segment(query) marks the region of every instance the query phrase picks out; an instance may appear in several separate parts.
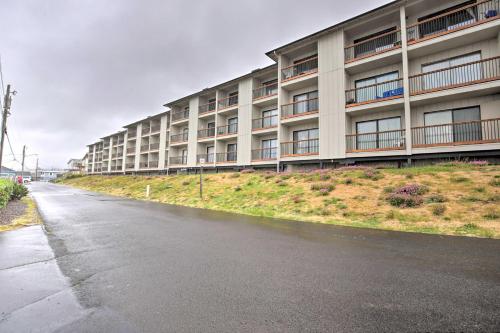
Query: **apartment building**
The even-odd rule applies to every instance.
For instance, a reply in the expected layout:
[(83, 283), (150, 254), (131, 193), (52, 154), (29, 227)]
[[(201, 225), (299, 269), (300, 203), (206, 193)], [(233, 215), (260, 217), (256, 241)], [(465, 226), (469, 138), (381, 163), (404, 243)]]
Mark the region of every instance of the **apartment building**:
[[(159, 131), (141, 138), (141, 149), (133, 140), (135, 151), (129, 160), (128, 151), (122, 172), (194, 170), (202, 166), (215, 169), (226, 168), (263, 167), (285, 169), (301, 166), (317, 167), (357, 162), (390, 161), (406, 163), (421, 159), (461, 157), (499, 158), (500, 148), (500, 0), (457, 1), (399, 0), (273, 50), (266, 54), (276, 63), (268, 67), (165, 104), (170, 111), (125, 127), (127, 132), (139, 133), (145, 120), (151, 129), (155, 120)], [(100, 173), (107, 165), (98, 160), (103, 154), (101, 142), (89, 146), (89, 171)]]

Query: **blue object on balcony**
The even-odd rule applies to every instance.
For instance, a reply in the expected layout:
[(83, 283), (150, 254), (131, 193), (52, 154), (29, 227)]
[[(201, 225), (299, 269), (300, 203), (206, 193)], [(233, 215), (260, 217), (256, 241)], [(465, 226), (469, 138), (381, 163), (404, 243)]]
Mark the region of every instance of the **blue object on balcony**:
[(497, 16), (498, 14), (496, 10), (487, 10), (485, 13), (485, 18), (488, 18), (486, 19)]
[(399, 87), (401, 88), (395, 88), (397, 89), (390, 90), (383, 92), (383, 98), (388, 98), (390, 97), (403, 95), (403, 87)]

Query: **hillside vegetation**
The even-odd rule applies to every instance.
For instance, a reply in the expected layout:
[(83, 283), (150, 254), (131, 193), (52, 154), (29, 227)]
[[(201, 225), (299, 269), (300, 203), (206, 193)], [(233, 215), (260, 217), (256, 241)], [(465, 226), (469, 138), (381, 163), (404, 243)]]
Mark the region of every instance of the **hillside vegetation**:
[[(401, 169), (378, 169), (363, 167), (354, 167), (298, 173), (254, 172), (248, 169), (238, 173), (204, 174), (204, 198), (199, 198), (199, 175), (153, 176), (90, 176), (61, 179), (61, 183), (84, 189), (125, 197), (150, 200), (165, 203), (245, 214), (312, 222), (393, 230), (500, 238), (500, 167), (480, 162), (456, 163)], [(151, 185), (150, 198), (146, 198), (146, 185)]]

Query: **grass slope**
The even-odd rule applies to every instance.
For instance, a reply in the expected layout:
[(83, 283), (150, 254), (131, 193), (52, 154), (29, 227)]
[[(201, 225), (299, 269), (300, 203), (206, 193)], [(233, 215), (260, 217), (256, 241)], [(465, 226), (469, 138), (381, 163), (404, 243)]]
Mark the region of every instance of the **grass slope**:
[[(229, 173), (204, 175), (204, 199), (199, 199), (199, 175), (153, 176), (91, 176), (63, 179), (62, 183), (89, 190), (138, 199), (145, 199), (145, 187), (151, 185), (150, 200), (165, 203), (253, 215), (321, 223), (404, 231), (500, 238), (500, 211), (498, 205), (500, 198), (500, 166), (451, 163), (432, 166), (398, 169), (344, 168), (333, 170), (324, 170), (307, 173)], [(423, 197), (425, 203), (415, 208), (400, 208), (391, 206), (386, 199), (390, 189), (408, 184), (421, 184), (429, 189)]]

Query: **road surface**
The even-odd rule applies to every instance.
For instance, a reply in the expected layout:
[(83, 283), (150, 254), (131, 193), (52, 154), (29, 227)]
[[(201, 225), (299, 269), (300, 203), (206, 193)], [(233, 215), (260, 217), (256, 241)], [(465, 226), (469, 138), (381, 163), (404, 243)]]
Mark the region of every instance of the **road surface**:
[[(11, 307), (3, 303), (0, 328), (32, 327), (63, 332), (261, 332), (450, 331), (500, 331), (500, 241), (459, 237), (446, 237), (339, 227), (249, 217), (117, 198), (56, 185), (32, 183), (32, 191), (45, 222), (47, 238), (54, 258), (45, 260), (43, 255), (33, 263), (18, 264), (34, 276), (44, 276), (43, 269), (51, 270), (56, 279), (32, 279), (31, 292), (42, 292), (59, 298), (44, 306), (47, 317), (30, 301), (15, 298), (16, 286), (0, 302), (16, 299), (19, 304)], [(0, 271), (22, 282), (27, 273), (9, 263), (5, 255), (0, 260)], [(66, 287), (53, 294), (43, 289), (62, 279)], [(9, 244), (7, 232), (0, 236), (0, 252), (3, 244)], [(36, 267), (45, 261), (54, 263), (59, 273), (49, 266)], [(54, 323), (60, 311), (65, 320)], [(32, 236), (20, 235), (21, 240)], [(38, 324), (42, 317), (45, 326)]]

